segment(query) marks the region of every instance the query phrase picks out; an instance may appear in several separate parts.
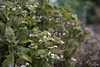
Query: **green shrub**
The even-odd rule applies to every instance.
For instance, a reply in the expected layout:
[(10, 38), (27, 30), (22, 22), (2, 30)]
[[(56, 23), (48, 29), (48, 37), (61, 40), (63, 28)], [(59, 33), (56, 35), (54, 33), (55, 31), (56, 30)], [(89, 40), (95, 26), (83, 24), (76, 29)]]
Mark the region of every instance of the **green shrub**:
[[(78, 20), (77, 16), (72, 14), (72, 11), (74, 10), (71, 10), (69, 5), (65, 6), (67, 10), (63, 9), (62, 10), (56, 9), (55, 10), (54, 5), (45, 0), (44, 1), (42, 5), (41, 3), (41, 7), (37, 1), (27, 2), (25, 3), (23, 7), (21, 7), (20, 2), (14, 2), (16, 3), (10, 2), (2, 2), (2, 5), (0, 5), (0, 48), (4, 48), (5, 49), (0, 49), (0, 58), (2, 65), (2, 67), (13, 67), (16, 65), (21, 66), (26, 64), (27, 65), (30, 67), (50, 67), (53, 63), (54, 65), (55, 60), (64, 61), (70, 63), (71, 58), (75, 51), (82, 41), (87, 33), (82, 30), (80, 24), (82, 23)], [(4, 51), (6, 53), (3, 55)], [(4, 60), (1, 60), (2, 59)]]

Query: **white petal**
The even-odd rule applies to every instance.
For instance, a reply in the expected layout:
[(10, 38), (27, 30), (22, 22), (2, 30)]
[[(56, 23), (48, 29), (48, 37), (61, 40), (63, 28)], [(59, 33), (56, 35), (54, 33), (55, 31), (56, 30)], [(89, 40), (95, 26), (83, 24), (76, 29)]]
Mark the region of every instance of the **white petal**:
[(47, 32), (48, 35), (51, 36), (51, 33)]
[(27, 67), (24, 65), (20, 66), (23, 67)]
[(50, 55), (52, 53), (50, 52), (47, 54)]
[(71, 58), (72, 61), (77, 62), (77, 59), (73, 58)]
[(40, 38), (39, 42), (43, 41), (41, 40)]
[(64, 32), (62, 35), (66, 35)]
[(54, 48), (58, 48), (58, 46), (54, 46)]
[(26, 63), (26, 66), (31, 65), (28, 63)]
[(44, 36), (43, 36), (44, 39), (48, 37)]
[(12, 8), (12, 11), (16, 11), (16, 8)]
[(63, 58), (63, 55), (61, 55), (61, 58)]
[(32, 46), (35, 44), (30, 44)]

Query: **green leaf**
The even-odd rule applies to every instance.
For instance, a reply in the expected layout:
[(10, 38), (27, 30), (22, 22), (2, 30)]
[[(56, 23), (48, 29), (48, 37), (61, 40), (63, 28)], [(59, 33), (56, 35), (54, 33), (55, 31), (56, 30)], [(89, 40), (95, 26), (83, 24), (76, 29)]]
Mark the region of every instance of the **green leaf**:
[(3, 61), (2, 66), (3, 67), (14, 67), (14, 55), (10, 56), (8, 56), (6, 60)]
[(29, 44), (29, 48), (34, 49), (36, 49), (37, 51), (38, 47), (37, 45), (34, 46), (30, 46)]
[(64, 54), (64, 57), (67, 62), (71, 57), (66, 51)]
[(43, 65), (43, 67), (51, 67), (49, 63), (45, 62)]
[(7, 59), (3, 61), (2, 66), (3, 67), (9, 67), (10, 63), (9, 64), (9, 59)]
[(26, 38), (22, 38), (21, 40), (20, 38), (19, 44), (23, 44), (29, 42), (33, 42), (31, 40)]
[(44, 49), (45, 50), (41, 49), (39, 50), (38, 50), (36, 54), (38, 55), (36, 56), (40, 56), (43, 57), (47, 56), (48, 52), (48, 51)]
[(31, 63), (32, 63), (32, 59), (29, 55), (25, 54), (19, 54), (21, 55), (17, 55), (20, 57)]
[(24, 39), (25, 37), (25, 40), (27, 36), (28, 38), (29, 34), (29, 30), (27, 30), (19, 29), (18, 32), (18, 38), (20, 39)]
[(21, 51), (23, 53), (29, 53), (30, 50), (21, 46), (18, 46), (19, 51)]
[(87, 35), (91, 33), (86, 30), (84, 33), (84, 35)]
[(15, 36), (15, 34), (13, 30), (10, 26), (7, 26), (6, 28), (5, 37), (8, 39), (6, 40), (10, 42), (14, 40)]

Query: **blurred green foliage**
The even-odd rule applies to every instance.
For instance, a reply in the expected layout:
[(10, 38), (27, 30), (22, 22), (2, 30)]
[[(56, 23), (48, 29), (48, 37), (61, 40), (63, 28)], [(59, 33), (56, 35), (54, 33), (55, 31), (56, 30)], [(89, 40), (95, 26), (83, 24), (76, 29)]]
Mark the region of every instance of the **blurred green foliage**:
[[(71, 5), (71, 8), (75, 10), (75, 12), (74, 13), (78, 15), (78, 17), (82, 22), (82, 20), (86, 20), (87, 24), (94, 22), (93, 21), (93, 16), (96, 15), (95, 7), (95, 3), (90, 0), (58, 0), (56, 4), (60, 7), (58, 8), (64, 8), (65, 5)], [(83, 12), (86, 12), (86, 16), (82, 15), (85, 13)], [(86, 19), (84, 19), (85, 16)], [(83, 22), (84, 24), (84, 21)]]

